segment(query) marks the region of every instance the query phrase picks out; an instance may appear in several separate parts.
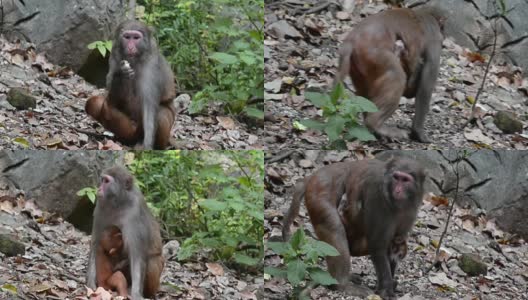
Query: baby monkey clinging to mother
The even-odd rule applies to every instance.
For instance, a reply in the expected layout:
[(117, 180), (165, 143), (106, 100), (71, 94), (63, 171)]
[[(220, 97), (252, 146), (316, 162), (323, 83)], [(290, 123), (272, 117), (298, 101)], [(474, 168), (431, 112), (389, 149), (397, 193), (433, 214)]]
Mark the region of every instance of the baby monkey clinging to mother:
[(412, 125), (410, 137), (418, 142), (430, 142), (424, 131), (425, 117), (429, 110), (431, 96), (435, 86), (438, 75), (443, 36), (442, 30), (445, 19), (444, 13), (435, 8), (421, 8), (416, 10), (406, 9), (391, 9), (369, 17), (358, 24), (347, 36), (340, 49), (339, 67), (334, 83), (340, 82), (349, 74), (358, 95), (369, 99), (378, 106), (379, 112), (365, 113), (365, 124), (369, 130), (379, 137), (383, 136), (393, 139), (400, 139), (408, 137), (407, 132), (396, 128), (387, 127), (383, 123), (398, 109), (400, 97), (415, 98), (415, 114)]
[(102, 124), (105, 128), (113, 133), (117, 139), (126, 144), (135, 144), (141, 142), (144, 149), (156, 148), (161, 149), (168, 147), (172, 126), (175, 119), (175, 110), (172, 104), (172, 100), (175, 96), (174, 76), (170, 66), (159, 50), (151, 29), (141, 22), (134, 20), (135, 0), (129, 2), (130, 19), (120, 24), (116, 29), (109, 64), (109, 71), (106, 78), (108, 93), (107, 97), (95, 96), (88, 99), (85, 108), (87, 113)]

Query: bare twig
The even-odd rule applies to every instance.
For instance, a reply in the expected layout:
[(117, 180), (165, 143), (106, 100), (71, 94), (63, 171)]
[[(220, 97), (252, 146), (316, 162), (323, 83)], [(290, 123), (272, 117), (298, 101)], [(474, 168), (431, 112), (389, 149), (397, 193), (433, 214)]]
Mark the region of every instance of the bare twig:
[[(480, 96), (484, 88), (485, 83), (488, 75), (491, 64), (496, 54), (496, 50), (498, 35), (498, 23), (499, 17), (495, 17), (492, 27), (493, 33), (493, 37), (492, 50), (488, 61), (486, 67), (481, 84), (481, 85), (477, 91), (474, 101), (472, 105), (472, 111), (470, 116), (468, 120), (463, 127), (466, 127), (469, 123), (473, 123), (476, 119), (477, 109), (476, 111), (476, 106), (478, 102)], [(496, 11), (498, 9), (494, 6)]]
[(456, 184), (455, 189), (455, 193), (452, 201), (450, 205), (448, 214), (446, 222), (442, 233), (439, 240), (438, 245), (436, 249), (434, 261), (432, 263), (425, 271), (425, 274), (429, 273), (432, 269), (439, 261), (439, 255), (442, 243), (447, 231), (451, 217), (453, 212), (454, 206), (458, 201), (458, 197), (460, 180), (459, 164), (464, 158), (464, 154), (461, 155), (458, 151), (455, 161), (450, 163), (451, 166), (455, 175)]

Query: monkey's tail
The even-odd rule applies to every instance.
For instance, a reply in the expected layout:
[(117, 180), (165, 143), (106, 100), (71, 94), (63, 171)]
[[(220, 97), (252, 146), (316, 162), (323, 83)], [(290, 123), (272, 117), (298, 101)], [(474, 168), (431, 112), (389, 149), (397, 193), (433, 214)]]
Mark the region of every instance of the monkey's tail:
[(288, 241), (290, 236), (290, 227), (293, 222), (295, 218), (299, 213), (301, 201), (304, 197), (305, 193), (305, 185), (304, 181), (298, 182), (295, 186), (295, 188), (291, 205), (285, 217), (283, 222), (282, 233), (283, 241)]
[(351, 56), (353, 51), (353, 45), (345, 40), (342, 44), (339, 50), (339, 56), (338, 69), (336, 74), (334, 80), (332, 87), (333, 88), (339, 83), (343, 81), (348, 75), (350, 71)]

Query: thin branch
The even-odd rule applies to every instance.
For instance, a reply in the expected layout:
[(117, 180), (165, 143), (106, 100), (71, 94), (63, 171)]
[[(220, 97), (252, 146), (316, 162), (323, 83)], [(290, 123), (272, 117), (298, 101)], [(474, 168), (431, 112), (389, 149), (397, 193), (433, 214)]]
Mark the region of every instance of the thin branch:
[(493, 37), (492, 50), (488, 61), (486, 67), (481, 84), (481, 85), (477, 91), (474, 101), (472, 105), (472, 111), (470, 116), (468, 120), (463, 127), (466, 127), (469, 123), (473, 123), (476, 119), (476, 106), (478, 102), (480, 96), (484, 89), (484, 87), (489, 71), (492, 62), (496, 53), (497, 44), (498, 36), (498, 22), (499, 18), (494, 18), (494, 22), (492, 27), (493, 33)]
[(453, 200), (450, 205), (448, 214), (446, 222), (442, 233), (440, 237), (436, 251), (434, 260), (430, 266), (425, 270), (425, 274), (429, 273), (432, 269), (439, 261), (439, 256), (442, 243), (444, 238), (447, 233), (447, 230), (453, 213), (454, 205), (458, 202), (458, 198), (460, 179), (460, 174), (459, 167), (460, 161), (464, 158), (464, 154), (460, 155), (460, 152), (458, 152), (455, 162), (450, 164), (452, 168), (455, 175), (456, 183), (455, 190), (455, 194)]

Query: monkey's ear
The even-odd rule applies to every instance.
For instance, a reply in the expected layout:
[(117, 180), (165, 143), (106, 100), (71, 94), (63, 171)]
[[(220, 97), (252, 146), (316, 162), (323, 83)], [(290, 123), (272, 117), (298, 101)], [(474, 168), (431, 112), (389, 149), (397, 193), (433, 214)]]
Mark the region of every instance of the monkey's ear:
[(126, 178), (125, 182), (125, 186), (126, 190), (131, 190), (133, 186), (134, 182), (133, 184), (133, 178), (130, 176)]

